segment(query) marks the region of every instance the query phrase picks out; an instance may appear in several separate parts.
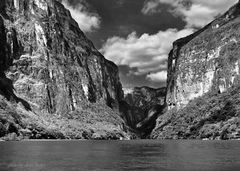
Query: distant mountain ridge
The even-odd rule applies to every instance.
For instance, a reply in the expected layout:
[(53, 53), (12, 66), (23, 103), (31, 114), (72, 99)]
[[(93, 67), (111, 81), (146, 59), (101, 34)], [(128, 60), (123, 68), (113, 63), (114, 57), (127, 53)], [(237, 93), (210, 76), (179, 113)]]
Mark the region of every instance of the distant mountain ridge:
[(143, 138), (145, 138), (151, 131), (154, 127), (155, 125), (155, 121), (157, 117), (161, 112), (162, 108), (164, 108), (164, 104), (166, 91), (166, 88), (153, 88), (145, 86), (141, 87), (127, 88), (123, 88), (124, 92), (124, 101), (122, 101), (120, 106), (120, 110), (123, 114), (123, 118), (127, 124), (128, 125), (133, 129)]
[(135, 87), (131, 89), (125, 90), (127, 89), (123, 89), (125, 98), (126, 99), (124, 100), (132, 106), (137, 106), (143, 109), (144, 110), (146, 110), (153, 105), (154, 105), (158, 104), (163, 105), (164, 103), (165, 89), (167, 88), (153, 88), (145, 86), (141, 87)]

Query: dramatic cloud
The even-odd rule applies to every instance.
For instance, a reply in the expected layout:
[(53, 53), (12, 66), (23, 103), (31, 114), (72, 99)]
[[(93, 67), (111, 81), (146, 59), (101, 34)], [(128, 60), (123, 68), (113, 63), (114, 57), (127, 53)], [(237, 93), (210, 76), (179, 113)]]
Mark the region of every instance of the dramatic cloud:
[(77, 21), (79, 26), (82, 31), (87, 32), (91, 32), (96, 29), (98, 29), (100, 26), (100, 18), (97, 14), (93, 13), (90, 13), (87, 9), (81, 2), (74, 6), (67, 1), (68, 0), (63, 0), (62, 2), (65, 7), (70, 11), (73, 18)]
[[(194, 31), (191, 29), (186, 29), (178, 31), (177, 29), (169, 29), (165, 31), (160, 31), (155, 35), (143, 34), (139, 38), (135, 32), (131, 33), (126, 39), (119, 37), (113, 37), (107, 40), (103, 47), (100, 51), (103, 53), (106, 58), (114, 62), (118, 65), (126, 65), (132, 68), (138, 68), (133, 72), (128, 74), (138, 75), (149, 74), (149, 80), (156, 81), (154, 73), (167, 69), (167, 61), (168, 55), (172, 47), (172, 44), (175, 40), (188, 35)], [(163, 79), (159, 79), (159, 81), (163, 81)], [(167, 77), (161, 77), (165, 79)]]
[[(119, 66), (124, 66), (123, 69), (127, 71), (127, 73), (120, 70), (120, 75), (124, 85), (129, 84), (139, 84), (139, 82), (146, 85), (163, 86), (167, 78), (167, 61), (168, 55), (172, 47), (172, 44), (175, 40), (193, 33), (197, 29), (209, 23), (218, 15), (225, 12), (228, 8), (238, 1), (236, 0), (163, 0), (145, 0), (142, 10), (143, 14), (149, 16), (141, 16), (149, 19), (155, 16), (161, 16), (161, 12), (165, 16), (167, 14), (171, 16), (177, 16), (176, 18), (180, 18), (180, 22), (184, 24), (180, 26), (175, 22), (176, 26), (171, 26), (172, 29), (163, 30), (163, 28), (159, 27), (159, 32), (155, 34), (150, 34), (146, 33), (138, 35), (138, 31), (134, 32), (131, 28), (124, 27), (120, 27), (121, 32), (129, 33), (130, 30), (132, 33), (126, 37), (115, 36), (108, 39), (102, 47), (100, 51), (103, 53), (106, 58), (114, 62)], [(168, 20), (168, 17), (164, 18), (159, 17), (159, 20)], [(159, 14), (152, 15), (156, 13)]]
[(151, 80), (149, 81), (158, 82), (162, 82), (166, 81), (167, 77), (167, 71), (160, 71), (160, 72), (148, 74), (147, 77), (147, 79)]
[(146, 0), (142, 12), (144, 14), (152, 14), (160, 11), (158, 9), (161, 4), (169, 4), (174, 9), (170, 11), (175, 15), (178, 15), (182, 17), (185, 22), (186, 20), (186, 27), (202, 27), (207, 24), (214, 19), (214, 17), (218, 15), (219, 14), (223, 13), (231, 6), (238, 1), (236, 0), (184, 0)]

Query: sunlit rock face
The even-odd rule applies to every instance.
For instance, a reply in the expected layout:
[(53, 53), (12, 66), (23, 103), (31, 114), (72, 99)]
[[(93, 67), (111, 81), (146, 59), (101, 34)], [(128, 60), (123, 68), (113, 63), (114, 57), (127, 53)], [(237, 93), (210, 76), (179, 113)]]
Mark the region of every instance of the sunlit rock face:
[(239, 2), (224, 14), (206, 26), (190, 36), (180, 39), (174, 42), (173, 48), (169, 56), (168, 69), (167, 92), (166, 101), (168, 109), (165, 113), (157, 118), (156, 122), (156, 126), (149, 137), (156, 139), (208, 139), (212, 140), (217, 139), (238, 139), (239, 131), (239, 104), (240, 98), (239, 94), (240, 90), (239, 86), (240, 80), (239, 70), (240, 56), (240, 4)]
[(199, 31), (187, 37), (178, 40), (174, 43), (173, 48), (169, 55), (168, 68), (167, 93), (166, 101), (169, 109), (176, 107), (179, 109), (185, 106), (190, 101), (197, 97), (201, 96), (208, 92), (216, 92), (223, 93), (233, 86), (239, 84), (240, 78), (239, 72), (240, 62), (240, 3), (238, 3), (227, 12)]
[(84, 104), (91, 103), (99, 103), (106, 104), (113, 108), (118, 106), (118, 101), (123, 98), (122, 86), (119, 80), (117, 65), (107, 60), (96, 50), (91, 41), (88, 40), (78, 26), (77, 22), (73, 20), (68, 10), (66, 10), (62, 4), (55, 0), (1, 0), (0, 10), (4, 20), (6, 39), (6, 57), (1, 63), (8, 78), (12, 80), (17, 95), (31, 103), (31, 105), (40, 110), (50, 113), (64, 114), (70, 111), (74, 111)]
[(107, 60), (96, 50), (91, 41), (89, 41), (72, 18), (69, 11), (65, 9), (63, 5), (55, 0), (2, 0), (0, 4), (0, 111), (0, 139), (8, 140), (31, 139), (110, 139), (130, 138), (124, 130), (124, 123), (117, 109), (119, 108), (119, 101), (123, 99), (123, 93), (121, 84), (119, 80), (117, 65)]

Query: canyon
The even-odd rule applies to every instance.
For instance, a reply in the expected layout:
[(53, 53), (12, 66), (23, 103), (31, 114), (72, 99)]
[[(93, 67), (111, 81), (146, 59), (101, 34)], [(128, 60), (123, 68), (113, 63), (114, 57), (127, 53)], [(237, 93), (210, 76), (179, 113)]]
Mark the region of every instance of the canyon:
[(58, 0), (3, 0), (0, 6), (0, 115), (0, 138), (4, 140), (43, 139), (96, 139), (100, 140), (113, 139), (151, 138), (156, 139), (240, 139), (240, 120), (239, 116), (240, 110), (239, 106), (240, 102), (240, 63), (239, 59), (240, 53), (239, 45), (240, 39), (239, 33), (240, 29), (240, 1), (224, 14), (193, 34), (175, 41), (168, 59), (168, 75), (166, 88), (137, 87), (129, 89), (123, 88), (120, 81), (118, 67), (112, 62), (106, 59), (94, 46), (81, 30), (67, 9)]

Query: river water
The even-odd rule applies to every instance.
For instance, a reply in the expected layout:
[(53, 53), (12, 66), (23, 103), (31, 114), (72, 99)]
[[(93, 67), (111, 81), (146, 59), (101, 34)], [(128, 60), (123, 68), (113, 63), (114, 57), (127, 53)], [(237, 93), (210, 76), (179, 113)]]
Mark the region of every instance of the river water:
[(113, 170), (120, 171), (144, 171), (158, 170), (175, 171), (199, 171), (203, 170), (210, 171), (240, 171), (240, 141), (167, 141), (145, 140), (137, 140), (135, 141), (36, 141), (14, 142), (0, 142), (0, 171), (14, 170), (19, 171), (69, 171), (73, 170), (86, 171), (90, 170), (95, 171), (115, 171)]

